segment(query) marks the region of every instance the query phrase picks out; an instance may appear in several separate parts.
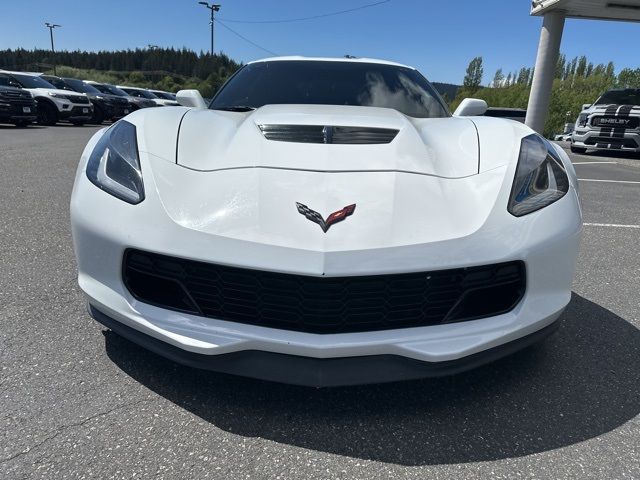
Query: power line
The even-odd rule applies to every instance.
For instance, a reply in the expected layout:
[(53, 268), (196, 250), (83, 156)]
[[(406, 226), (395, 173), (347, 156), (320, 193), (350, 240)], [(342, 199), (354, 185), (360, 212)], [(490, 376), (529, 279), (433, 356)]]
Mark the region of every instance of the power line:
[(368, 4), (353, 8), (329, 13), (306, 17), (286, 19), (272, 20), (255, 21), (232, 19), (222, 19), (226, 22), (235, 23), (260, 24), (287, 23), (292, 22), (303, 21), (322, 18), (348, 13), (376, 6), (390, 2), (392, 0), (382, 0), (377, 2)]
[(231, 28), (221, 21), (215, 17), (214, 21), (220, 25), (245, 41), (258, 48), (272, 55), (277, 56), (278, 56), (278, 54), (270, 50), (265, 48), (245, 37), (241, 34)]

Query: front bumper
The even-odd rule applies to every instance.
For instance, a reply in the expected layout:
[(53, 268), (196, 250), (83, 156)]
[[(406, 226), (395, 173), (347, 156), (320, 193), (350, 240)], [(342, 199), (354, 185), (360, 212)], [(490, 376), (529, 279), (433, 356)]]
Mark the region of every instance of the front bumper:
[[(184, 351), (184, 358), (238, 354), (227, 358), (245, 358), (240, 352), (259, 352), (305, 358), (306, 372), (331, 364), (312, 361), (323, 359), (351, 359), (346, 363), (360, 364), (355, 358), (391, 356), (409, 364), (427, 362), (424, 367), (408, 369), (413, 373), (400, 373), (396, 367), (389, 367), (388, 374), (379, 372), (331, 381), (325, 373), (315, 375), (312, 384), (364, 383), (393, 380), (395, 371), (401, 378), (411, 378), (431, 368), (447, 372), (446, 363), (467, 359), (472, 367), (474, 355), (487, 352), (483, 358), (493, 358), (489, 351), (545, 329), (557, 320), (569, 301), (582, 225), (577, 195), (573, 187), (564, 197), (548, 207), (521, 218), (512, 217), (505, 210), (511, 186), (507, 182), (501, 187), (496, 204), (480, 228), (463, 236), (446, 240), (415, 242), (403, 241), (391, 246), (330, 250), (315, 241), (329, 241), (317, 226), (309, 222), (299, 224), (311, 228), (298, 246), (285, 245), (293, 239), (273, 237), (262, 242), (247, 238), (248, 233), (241, 232), (245, 239), (203, 231), (201, 226), (179, 221), (180, 210), (168, 213), (170, 198), (160, 196), (162, 182), (177, 182), (177, 174), (202, 179), (215, 174), (222, 183), (233, 177), (246, 188), (242, 171), (203, 173), (194, 172), (141, 151), (140, 158), (145, 184), (146, 199), (138, 205), (129, 205), (97, 188), (87, 180), (85, 170), (86, 154), (80, 162), (71, 202), (72, 229), (79, 273), (79, 284), (99, 321), (126, 332), (131, 329), (166, 345), (166, 351)], [(306, 333), (213, 319), (157, 307), (135, 300), (122, 281), (122, 258), (128, 247), (195, 260), (278, 272), (320, 276), (349, 276), (441, 270), (521, 260), (526, 264), (526, 291), (523, 299), (512, 311), (492, 317), (449, 324), (389, 330), (331, 334)], [(383, 185), (393, 184), (400, 177), (418, 181), (427, 189), (439, 184), (440, 179), (406, 173), (357, 174), (364, 186), (373, 176)], [(261, 175), (278, 175), (292, 185), (322, 184), (323, 172), (257, 172)], [(265, 374), (254, 362), (219, 360), (236, 365), (224, 371), (275, 380), (274, 373)], [(210, 201), (203, 196), (216, 190), (208, 186), (198, 201), (210, 212)], [(353, 222), (344, 224), (343, 232), (358, 230), (355, 215)], [(358, 195), (358, 185), (352, 181), (350, 195)], [(512, 178), (512, 172), (489, 174)], [(347, 242), (349, 235), (340, 235), (340, 241)], [(282, 381), (299, 381), (291, 378)]]
[(63, 105), (63, 110), (59, 110), (58, 113), (60, 119), (72, 121), (89, 121), (93, 116), (93, 108), (92, 104), (80, 105), (70, 105)]
[(127, 103), (122, 104), (118, 103), (108, 103), (104, 102), (100, 106), (103, 110), (105, 114), (105, 119), (115, 121), (120, 119), (132, 112), (131, 106)]
[(121, 323), (104, 314), (90, 305), (89, 312), (94, 319), (117, 334), (142, 347), (177, 363), (191, 367), (276, 382), (312, 387), (333, 387), (360, 384), (381, 383), (452, 375), (476, 368), (514, 353), (542, 340), (556, 331), (560, 321), (555, 321), (537, 331), (497, 347), (455, 360), (439, 362), (424, 362), (397, 355), (373, 355), (322, 359), (254, 350), (248, 350), (218, 355), (209, 355), (191, 352), (174, 346)]
[[(0, 120), (11, 122), (24, 122), (35, 121), (37, 118), (37, 107), (35, 102), (8, 102), (0, 101)], [(23, 111), (26, 109), (30, 110), (27, 112)]]
[(133, 111), (132, 107), (128, 105), (114, 105), (111, 110), (111, 119), (114, 121), (120, 119), (124, 117)]
[(580, 148), (600, 150), (610, 150), (634, 152), (640, 152), (640, 130), (636, 129), (608, 129), (594, 128), (586, 127), (588, 128), (579, 128), (572, 134), (571, 141), (572, 145)]

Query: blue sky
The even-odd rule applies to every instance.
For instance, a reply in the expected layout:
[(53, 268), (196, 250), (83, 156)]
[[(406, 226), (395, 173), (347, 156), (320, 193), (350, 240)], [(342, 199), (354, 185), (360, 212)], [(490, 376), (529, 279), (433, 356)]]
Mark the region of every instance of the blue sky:
[[(226, 23), (230, 27), (256, 43), (279, 54), (341, 56), (345, 54), (389, 59), (416, 66), (432, 81), (461, 83), (468, 61), (476, 55), (484, 57), (485, 71), (484, 84), (488, 83), (498, 67), (507, 71), (533, 65), (542, 19), (529, 17), (530, 0), (392, 0), (381, 5), (341, 15), (300, 22), (271, 24)], [(0, 21), (0, 48), (49, 48), (49, 34), (43, 23), (47, 21), (62, 24), (63, 28), (56, 30), (56, 49), (106, 50), (144, 47), (149, 44), (204, 50), (209, 48), (208, 11), (195, 0), (26, 0), (19, 1), (3, 0)], [(561, 49), (569, 57), (585, 54), (594, 63), (614, 61), (617, 71), (625, 67), (640, 68), (640, 59), (633, 40), (640, 37), (640, 24), (576, 20), (569, 19), (566, 25)], [(269, 20), (312, 16), (365, 5), (377, 0), (326, 0), (319, 2), (296, 0), (218, 0), (223, 6), (218, 15), (220, 20)], [(216, 50), (222, 50), (237, 61), (248, 61), (270, 55), (246, 42), (224, 28), (216, 26)]]

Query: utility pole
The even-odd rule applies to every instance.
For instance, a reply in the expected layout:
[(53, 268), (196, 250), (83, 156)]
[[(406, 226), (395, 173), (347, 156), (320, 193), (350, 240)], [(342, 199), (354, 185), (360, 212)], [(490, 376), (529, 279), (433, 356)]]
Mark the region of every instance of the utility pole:
[(48, 22), (45, 22), (45, 26), (50, 29), (51, 48), (53, 57), (54, 76), (57, 75), (56, 69), (55, 52), (54, 44), (53, 29), (57, 28), (62, 26), (57, 24), (52, 24)]
[(204, 6), (210, 10), (210, 15), (211, 37), (211, 44), (210, 53), (212, 57), (214, 53), (214, 16), (215, 12), (219, 11), (222, 5), (218, 4), (210, 4), (205, 1), (199, 1), (198, 3)]

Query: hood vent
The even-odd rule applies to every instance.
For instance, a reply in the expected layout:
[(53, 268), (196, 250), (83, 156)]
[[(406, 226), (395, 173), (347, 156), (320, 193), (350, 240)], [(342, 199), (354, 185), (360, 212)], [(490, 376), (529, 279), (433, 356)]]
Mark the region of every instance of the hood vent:
[(303, 143), (348, 144), (386, 144), (391, 142), (400, 131), (396, 129), (366, 127), (338, 126), (304, 125), (263, 124), (258, 126), (266, 139), (276, 141)]

